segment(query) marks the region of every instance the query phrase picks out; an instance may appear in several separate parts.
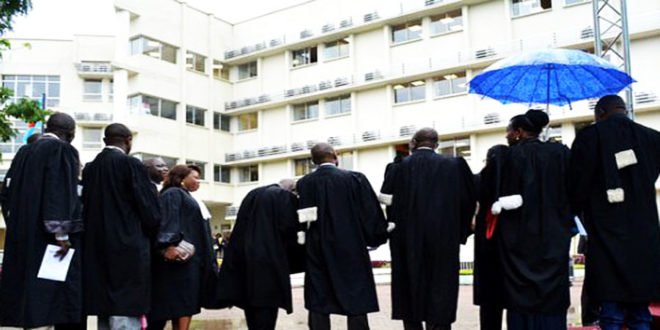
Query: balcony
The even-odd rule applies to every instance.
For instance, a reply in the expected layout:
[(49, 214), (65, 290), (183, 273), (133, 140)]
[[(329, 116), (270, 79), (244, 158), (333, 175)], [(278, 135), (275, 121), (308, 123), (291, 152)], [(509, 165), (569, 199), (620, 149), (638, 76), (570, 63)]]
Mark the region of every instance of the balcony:
[[(463, 49), (453, 52), (444, 51), (430, 56), (422, 56), (381, 68), (373, 68), (365, 72), (339, 77), (328, 77), (315, 83), (286, 89), (282, 92), (265, 93), (260, 96), (236, 100), (225, 103), (225, 110), (233, 112), (244, 112), (270, 108), (319, 95), (349, 90), (357, 90), (372, 88), (376, 85), (383, 85), (396, 83), (417, 77), (424, 78), (466, 67), (478, 68), (487, 66), (499, 59), (525, 51), (556, 47), (583, 47), (585, 43), (591, 45), (591, 39), (585, 37), (591, 31), (591, 27), (576, 28), (549, 32), (506, 43), (498, 43)], [(631, 37), (650, 31), (660, 31), (660, 22), (657, 18), (660, 12), (656, 11), (631, 18)]]
[(113, 70), (112, 65), (108, 62), (82, 62), (80, 63), (76, 63), (75, 66), (77, 70), (79, 76), (83, 78), (111, 78), (113, 75)]
[[(419, 129), (423, 127), (431, 127), (441, 132), (441, 138), (492, 131), (504, 131), (510, 117), (523, 112), (527, 109), (527, 105), (503, 105), (491, 100), (471, 114), (459, 116), (451, 121), (433, 121), (433, 120), (405, 123), (386, 129), (380, 127), (366, 130), (343, 136), (317, 136), (304, 141), (294, 141), (285, 145), (267, 146), (256, 149), (237, 151), (225, 154), (225, 162), (234, 165), (259, 162), (265, 160), (283, 159), (305, 155), (317, 142), (325, 142), (330, 144), (338, 150), (347, 149), (355, 149), (406, 142)], [(558, 123), (579, 120), (592, 120), (596, 99), (574, 102), (571, 107), (549, 107), (551, 123)], [(660, 109), (660, 90), (640, 90), (635, 91), (633, 105), (636, 112), (645, 112)]]
[(106, 112), (75, 112), (74, 117), (77, 123), (81, 125), (90, 126), (97, 126), (95, 125), (102, 126), (107, 125), (113, 121), (113, 114)]

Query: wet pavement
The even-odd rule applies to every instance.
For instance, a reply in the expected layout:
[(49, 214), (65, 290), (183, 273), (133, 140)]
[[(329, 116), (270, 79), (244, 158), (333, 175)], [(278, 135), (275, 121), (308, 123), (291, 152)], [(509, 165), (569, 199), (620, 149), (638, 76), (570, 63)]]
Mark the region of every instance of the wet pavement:
[[(194, 317), (191, 329), (203, 330), (247, 329), (242, 310), (237, 308), (221, 310), (205, 310), (200, 314)], [(377, 290), (381, 312), (368, 314), (371, 330), (394, 330), (403, 329), (401, 321), (391, 320), (390, 284), (378, 284)], [(453, 324), (452, 329), (457, 330), (478, 329), (478, 308), (472, 304), (472, 285), (460, 285), (457, 317), (457, 321)], [(277, 325), (277, 330), (307, 329), (307, 312), (304, 307), (303, 287), (295, 287), (293, 291), (294, 312), (288, 315), (280, 309)], [(581, 281), (576, 281), (571, 288), (571, 300), (573, 304), (569, 309), (568, 320), (570, 325), (579, 325), (580, 314), (579, 301), (582, 285)], [(345, 317), (332, 315), (331, 320), (333, 329), (346, 329)]]

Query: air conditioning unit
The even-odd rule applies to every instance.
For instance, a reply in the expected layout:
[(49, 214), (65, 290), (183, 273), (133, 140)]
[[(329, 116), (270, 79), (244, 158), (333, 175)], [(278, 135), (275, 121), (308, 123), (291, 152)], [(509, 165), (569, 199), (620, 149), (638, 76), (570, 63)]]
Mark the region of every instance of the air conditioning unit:
[(269, 43), (270, 47), (274, 47), (282, 44), (283, 43), (282, 39), (278, 38), (276, 39), (271, 39)]
[(655, 94), (651, 92), (637, 92), (639, 93), (635, 93), (635, 102), (639, 104), (652, 103), (656, 102), (657, 98)]
[(477, 59), (481, 59), (489, 57), (496, 55), (496, 54), (495, 50), (491, 48), (486, 48), (488, 49), (482, 49), (478, 50), (475, 52), (475, 56)]
[(334, 30), (335, 28), (333, 24), (325, 24), (322, 28), (322, 32), (325, 33), (329, 32)]
[(78, 113), (77, 111), (74, 115), (74, 116), (76, 120), (85, 121), (91, 121), (92, 117), (93, 116), (89, 113)]
[(250, 53), (250, 47), (242, 47), (240, 50), (241, 55), (244, 55)]
[(257, 152), (260, 158), (261, 157), (268, 155), (270, 150), (266, 147), (264, 147), (259, 149), (258, 150)]
[(365, 74), (365, 81), (369, 81), (378, 79), (382, 78), (382, 74), (378, 71), (374, 71)]
[(593, 28), (589, 26), (590, 27), (584, 28), (586, 29), (581, 30), (580, 34), (580, 38), (583, 39), (593, 38), (594, 36), (594, 32)]
[(416, 126), (414, 125), (406, 125), (400, 127), (399, 136), (401, 137), (412, 136), (416, 131)]
[(300, 39), (303, 39), (308, 38), (313, 36), (313, 34), (311, 30), (304, 30), (300, 32)]
[(351, 18), (349, 18), (341, 21), (339, 25), (341, 29), (342, 28), (346, 28), (349, 27), (353, 25), (353, 23)]
[(285, 91), (285, 97), (291, 97), (296, 95), (296, 93), (295, 89), (288, 89), (286, 90)]
[(316, 86), (314, 85), (307, 85), (303, 87), (302, 88), (302, 93), (306, 94), (307, 93), (311, 93), (316, 91)]
[(426, 0), (425, 3), (426, 6), (431, 6), (438, 3), (442, 3), (442, 0)]
[(286, 146), (275, 146), (271, 148), (271, 154), (276, 154), (285, 153), (286, 151)]
[(329, 89), (333, 87), (332, 81), (324, 81), (319, 83), (319, 89), (322, 90)]
[(245, 101), (247, 105), (253, 105), (257, 103), (258, 99), (256, 98), (247, 98)]
[(93, 120), (96, 121), (105, 121), (109, 122), (112, 121), (113, 117), (113, 115), (109, 113), (95, 113), (94, 116)]
[(266, 48), (266, 43), (264, 42), (260, 42), (262, 43), (255, 44), (254, 47), (255, 51), (261, 50)]
[(327, 143), (333, 146), (338, 146), (342, 144), (341, 138), (338, 136), (332, 136), (334, 137), (330, 137), (327, 139)]
[(238, 102), (234, 101), (233, 101), (231, 102), (230, 103), (231, 109), (237, 108), (238, 106)]
[(315, 140), (308, 140), (306, 143), (307, 149), (311, 149), (313, 146), (317, 144), (317, 141)]
[(291, 146), (291, 151), (293, 152), (305, 150), (305, 144), (300, 142), (296, 143), (292, 143)]
[(377, 140), (379, 137), (379, 135), (377, 131), (364, 131), (362, 134), (362, 141), (366, 142), (373, 141)]
[(260, 96), (259, 95), (258, 101), (259, 103), (263, 103), (268, 102), (272, 99), (271, 98), (269, 95), (265, 94), (264, 94)]
[(373, 12), (364, 15), (364, 22), (370, 22), (378, 19), (379, 17), (378, 13), (377, 12)]
[(343, 78), (339, 78), (335, 79), (335, 87), (344, 86), (349, 84), (348, 78), (342, 77)]
[(226, 51), (224, 57), (226, 58), (224, 59), (228, 59), (238, 56), (237, 51), (233, 50), (229, 51)]
[(246, 159), (253, 158), (257, 157), (257, 151), (253, 150), (248, 150), (243, 152), (243, 158)]
[(499, 123), (500, 121), (500, 117), (499, 113), (489, 113), (484, 116), (484, 124), (488, 125), (491, 124)]
[(247, 105), (245, 101), (245, 99), (240, 100), (236, 101), (236, 106), (237, 108), (241, 107), (245, 107)]
[(236, 154), (232, 153), (229, 153), (225, 154), (225, 161), (228, 162), (235, 161), (236, 159)]

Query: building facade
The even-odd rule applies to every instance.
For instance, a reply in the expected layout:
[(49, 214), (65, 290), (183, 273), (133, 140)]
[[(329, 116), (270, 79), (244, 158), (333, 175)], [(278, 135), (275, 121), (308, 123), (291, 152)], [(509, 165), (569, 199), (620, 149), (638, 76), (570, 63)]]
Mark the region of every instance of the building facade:
[[(434, 0), (378, 1), (320, 0), (310, 1), (233, 24), (192, 7), (181, 0), (114, 0), (115, 33), (107, 36), (77, 35), (71, 40), (12, 40), (16, 46), (28, 41), (31, 47), (15, 47), (4, 54), (0, 64), (3, 86), (15, 89), (17, 94), (38, 97), (45, 93), (48, 107), (73, 114), (79, 123), (75, 146), (80, 150), (83, 163), (91, 160), (102, 146), (102, 127), (113, 121), (123, 122), (136, 132), (133, 155), (143, 158), (161, 156), (170, 163), (194, 163), (204, 168), (202, 188), (198, 191), (213, 213), (213, 232), (230, 229), (241, 201), (250, 189), (286, 178), (299, 177), (313, 170), (308, 149), (316, 142), (328, 142), (337, 148), (341, 167), (363, 172), (377, 191), (382, 183), (385, 165), (396, 156), (408, 154), (407, 143), (417, 128), (434, 127), (441, 135), (440, 153), (465, 157), (475, 174), (482, 168), (487, 150), (493, 145), (505, 143), (504, 132), (509, 118), (528, 109), (526, 105), (505, 105), (467, 93), (466, 83), (494, 61), (523, 51), (553, 47), (575, 48), (593, 53), (592, 3), (584, 0)], [(632, 70), (636, 121), (659, 130), (660, 126), (660, 68), (656, 59), (660, 51), (660, 2), (646, 0), (628, 2)], [(573, 103), (571, 107), (551, 107), (550, 137), (570, 145), (577, 129), (591, 122), (594, 100)], [(21, 142), (21, 137), (2, 145), (4, 170)]]

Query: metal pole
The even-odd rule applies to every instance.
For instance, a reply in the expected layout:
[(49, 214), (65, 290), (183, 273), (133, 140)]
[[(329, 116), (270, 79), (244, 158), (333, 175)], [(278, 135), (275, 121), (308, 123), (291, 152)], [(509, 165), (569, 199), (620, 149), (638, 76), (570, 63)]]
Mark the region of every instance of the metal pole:
[[(622, 26), (623, 40), (622, 44), (623, 48), (624, 66), (625, 72), (630, 75), (631, 73), (630, 48), (630, 40), (628, 26), (627, 5), (626, 0), (621, 0), (621, 14)], [(628, 115), (633, 121), (635, 117), (634, 115), (632, 87), (625, 88), (625, 94), (626, 102), (628, 109)]]

